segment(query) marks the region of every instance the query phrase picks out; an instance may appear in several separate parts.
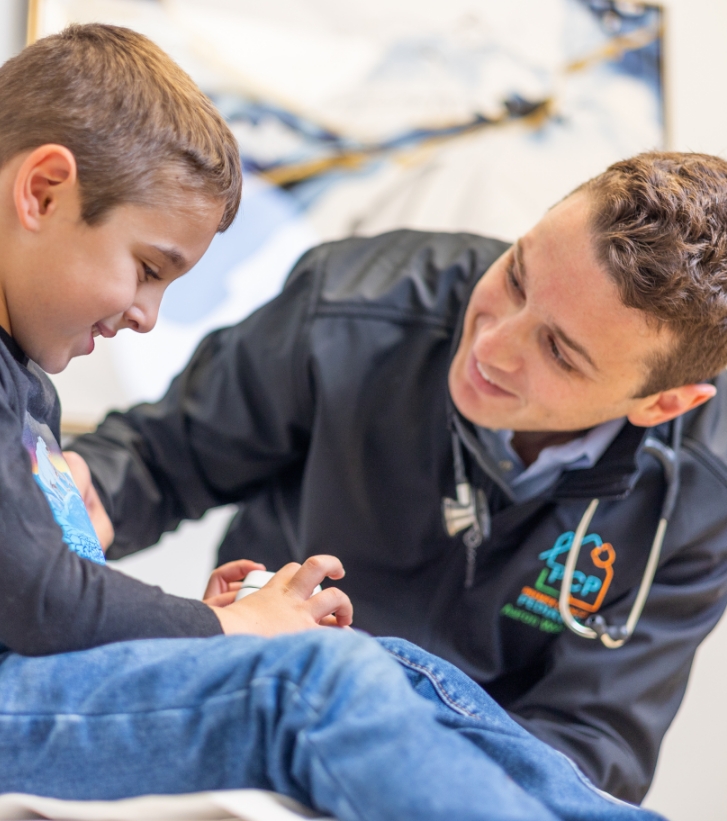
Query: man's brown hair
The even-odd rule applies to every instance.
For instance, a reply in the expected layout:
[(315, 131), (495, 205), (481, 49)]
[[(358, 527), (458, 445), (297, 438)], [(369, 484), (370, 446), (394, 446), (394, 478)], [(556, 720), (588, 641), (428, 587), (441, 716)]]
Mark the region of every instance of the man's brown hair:
[(239, 154), (235, 139), (213, 104), (178, 65), (147, 37), (128, 29), (107, 24), (72, 25), (58, 34), (41, 39), (0, 67), (0, 167), (19, 153), (50, 143), (61, 144), (72, 152), (77, 162), (82, 218), (90, 225), (97, 224), (113, 207), (124, 204), (154, 205), (177, 204), (199, 196), (224, 203), (224, 211), (218, 230), (223, 231), (232, 223), (239, 205), (242, 183)]
[(591, 205), (590, 224), (598, 259), (616, 283), (624, 305), (643, 311), (655, 327), (668, 329), (675, 339), (668, 351), (654, 356), (648, 364), (648, 376), (638, 395), (643, 398), (663, 390), (710, 379), (727, 366), (727, 162), (715, 156), (695, 153), (647, 152), (611, 165), (606, 171), (578, 188), (589, 196)]

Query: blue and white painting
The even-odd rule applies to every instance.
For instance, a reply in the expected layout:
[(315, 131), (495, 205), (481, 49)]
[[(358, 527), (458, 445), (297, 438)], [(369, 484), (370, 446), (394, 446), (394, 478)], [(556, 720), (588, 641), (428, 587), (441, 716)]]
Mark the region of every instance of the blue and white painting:
[(215, 326), (236, 322), (278, 291), (295, 259), (312, 244), (356, 233), (371, 234), (401, 227), (474, 232), (512, 240), (535, 223), (550, 205), (615, 160), (665, 144), (662, 72), (663, 11), (656, 5), (610, 0), (265, 0), (41, 0), (38, 34), (57, 30), (70, 21), (104, 20), (138, 28), (172, 54), (219, 106), (238, 139), (245, 170), (244, 204), (232, 229), (215, 239), (208, 253), (191, 273), (171, 286), (162, 306), (158, 329), (147, 338), (122, 333), (113, 343), (114, 361), (131, 400), (157, 398), (203, 335)]

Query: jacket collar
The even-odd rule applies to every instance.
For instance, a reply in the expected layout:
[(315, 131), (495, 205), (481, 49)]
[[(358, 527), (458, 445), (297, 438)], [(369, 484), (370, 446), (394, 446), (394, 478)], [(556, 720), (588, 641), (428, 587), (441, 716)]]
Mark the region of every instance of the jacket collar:
[(553, 498), (560, 500), (588, 498), (619, 499), (629, 494), (635, 485), (639, 475), (638, 458), (647, 437), (654, 430), (635, 426), (627, 421), (624, 426), (598, 462), (592, 468), (564, 472), (552, 492)]

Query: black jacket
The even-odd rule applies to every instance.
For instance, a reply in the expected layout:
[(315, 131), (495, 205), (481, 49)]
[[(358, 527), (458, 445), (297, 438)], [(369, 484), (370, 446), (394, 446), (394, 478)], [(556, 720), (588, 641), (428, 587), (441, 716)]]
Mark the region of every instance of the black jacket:
[[(483, 685), (524, 726), (574, 759), (597, 785), (630, 801), (641, 800), (652, 778), (660, 742), (682, 699), (695, 649), (721, 616), (727, 593), (727, 418), (722, 380), (718, 397), (687, 417), (681, 455), (681, 489), (652, 591), (634, 637), (616, 651), (563, 630), (554, 604), (568, 540), (591, 497), (602, 499), (580, 556), (575, 592), (585, 615), (599, 608), (611, 623), (624, 623), (642, 575), (666, 486), (661, 466), (641, 450), (646, 431), (627, 424), (593, 469), (566, 472), (551, 490), (524, 504), (511, 504), (496, 482), (497, 473), (465, 420), (459, 418), (467, 475), (486, 495), (492, 515), (491, 533), (475, 551), (472, 584), (467, 587), (467, 551), (462, 532), (449, 537), (443, 523), (442, 500), (456, 497), (447, 373), (464, 308), (473, 285), (507, 245), (472, 235), (400, 231), (373, 238), (355, 238), (318, 247), (301, 258), (281, 295), (240, 324), (209, 335), (161, 401), (109, 416), (97, 432), (74, 446), (87, 459), (118, 534), (110, 555), (118, 557), (150, 544), (184, 518), (197, 518), (213, 505), (244, 502), (221, 547), (220, 562), (244, 556), (265, 562), (270, 570), (321, 551), (339, 555), (348, 573), (340, 585), (355, 602), (355, 624), (371, 633), (401, 635), (450, 660)], [(668, 441), (670, 424), (649, 433)], [(611, 545), (612, 580), (602, 565)]]

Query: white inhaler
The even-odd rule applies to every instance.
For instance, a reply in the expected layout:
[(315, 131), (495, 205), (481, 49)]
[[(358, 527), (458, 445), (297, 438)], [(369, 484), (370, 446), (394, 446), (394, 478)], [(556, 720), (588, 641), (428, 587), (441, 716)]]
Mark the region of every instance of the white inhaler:
[[(236, 601), (245, 597), (255, 592), (264, 586), (275, 575), (273, 572), (258, 570), (252, 570), (243, 580), (241, 589), (238, 592), (235, 599)], [(322, 592), (321, 586), (317, 585), (312, 594)]]

